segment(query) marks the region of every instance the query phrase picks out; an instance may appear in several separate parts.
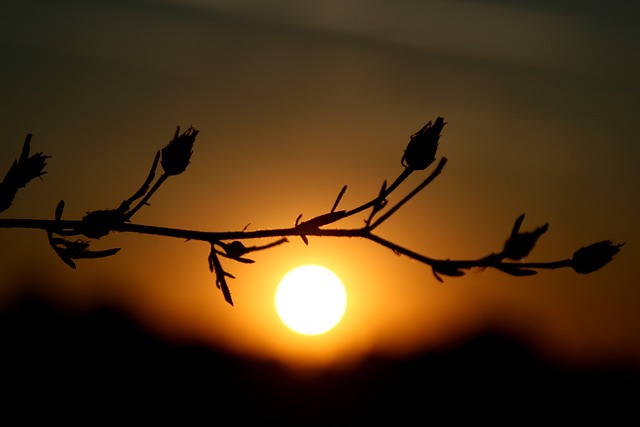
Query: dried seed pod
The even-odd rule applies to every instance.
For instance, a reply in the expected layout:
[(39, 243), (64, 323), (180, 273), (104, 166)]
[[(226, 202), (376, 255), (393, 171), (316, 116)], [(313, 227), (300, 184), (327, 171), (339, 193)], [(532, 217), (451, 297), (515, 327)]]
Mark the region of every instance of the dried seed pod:
[(161, 151), (162, 158), (161, 163), (165, 174), (169, 176), (173, 175), (177, 175), (185, 171), (190, 162), (194, 142), (199, 131), (190, 126), (184, 133), (180, 134), (180, 128), (178, 125), (173, 139)]
[(609, 240), (604, 240), (579, 249), (573, 254), (571, 261), (571, 266), (577, 273), (586, 274), (596, 271), (608, 264), (619, 251), (624, 244), (613, 244), (613, 242)]
[(430, 121), (420, 130), (412, 135), (403, 156), (401, 161), (404, 166), (413, 170), (424, 170), (435, 160), (435, 156), (438, 146), (438, 142), (443, 128), (446, 123), (442, 117), (438, 117), (434, 124)]
[(532, 251), (540, 236), (548, 230), (548, 223), (530, 232), (520, 232), (519, 230), (525, 215), (523, 214), (516, 219), (511, 235), (505, 243), (502, 255), (506, 258), (516, 260), (520, 260), (524, 258)]

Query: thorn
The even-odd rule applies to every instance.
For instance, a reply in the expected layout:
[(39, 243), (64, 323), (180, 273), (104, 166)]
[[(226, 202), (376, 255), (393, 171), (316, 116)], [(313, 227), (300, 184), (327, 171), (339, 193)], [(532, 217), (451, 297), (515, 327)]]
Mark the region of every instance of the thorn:
[(330, 212), (333, 213), (337, 207), (341, 199), (345, 193), (347, 189), (347, 185), (344, 185), (341, 190), (336, 199), (332, 208)]
[(445, 282), (444, 281), (438, 274), (436, 270), (432, 266), (432, 272), (435, 278), (441, 283)]

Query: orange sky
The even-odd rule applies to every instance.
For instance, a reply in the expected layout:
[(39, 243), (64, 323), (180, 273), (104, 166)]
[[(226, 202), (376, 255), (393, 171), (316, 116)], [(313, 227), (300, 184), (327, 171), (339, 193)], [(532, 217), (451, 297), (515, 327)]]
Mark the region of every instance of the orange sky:
[[(18, 154), (26, 133), (33, 133), (32, 149), (51, 155), (44, 180), (31, 183), (1, 217), (51, 218), (60, 198), (66, 201), (65, 218), (80, 218), (86, 211), (115, 207), (141, 185), (156, 151), (169, 141), (177, 124), (200, 129), (190, 169), (169, 181), (135, 219), (139, 223), (212, 231), (289, 227), (301, 212), (307, 218), (328, 211), (343, 184), (349, 185), (341, 206), (354, 207), (376, 195), (383, 180), (392, 180), (401, 170), (400, 159), (409, 135), (440, 114), (447, 120), (439, 154), (450, 159), (441, 177), (379, 229), (384, 237), (433, 257), (475, 258), (500, 249), (516, 217), (526, 211), (525, 230), (549, 222), (550, 228), (528, 261), (568, 258), (579, 247), (605, 239), (628, 243), (612, 264), (587, 277), (568, 271), (552, 271), (519, 280), (492, 271), (476, 272), (438, 284), (428, 268), (366, 241), (313, 237), (308, 248), (299, 240), (255, 255), (255, 265), (224, 264), (238, 278), (230, 281), (236, 307), (226, 305), (208, 270), (206, 244), (155, 237), (114, 235), (98, 245), (124, 248), (115, 258), (81, 262), (74, 272), (63, 264), (48, 246), (43, 231), (2, 229), (1, 297), (4, 301), (21, 292), (20, 276), (52, 280), (45, 291), (70, 305), (116, 301), (145, 323), (176, 338), (196, 338), (243, 352), (300, 363), (351, 361), (371, 351), (397, 353), (436, 346), (459, 334), (494, 325), (534, 341), (545, 354), (574, 362), (610, 360), (640, 363), (640, 298), (635, 269), (639, 228), (637, 116), (639, 104), (636, 9), (624, 2), (609, 2), (605, 11), (588, 1), (577, 11), (562, 2), (446, 1), (343, 1), (305, 7), (294, 1), (232, 3), (212, 0), (93, 2), (29, 0), (2, 7), (0, 90), (0, 123), (4, 133), (0, 154), (5, 170)], [(343, 322), (329, 334), (318, 337), (296, 336), (278, 321), (272, 305), (277, 280), (300, 263), (318, 263), (333, 269), (346, 284), (349, 301)], [(412, 178), (403, 192), (420, 181)]]

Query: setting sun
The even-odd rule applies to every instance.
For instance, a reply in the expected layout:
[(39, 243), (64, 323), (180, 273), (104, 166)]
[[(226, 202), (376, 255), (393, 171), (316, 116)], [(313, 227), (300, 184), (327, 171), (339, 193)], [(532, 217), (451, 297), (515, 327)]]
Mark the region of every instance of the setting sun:
[(336, 326), (341, 319), (346, 308), (346, 293), (340, 278), (330, 270), (324, 267), (316, 265), (305, 265), (296, 268), (287, 273), (280, 282), (275, 295), (275, 307), (280, 318), (287, 327), (298, 333), (305, 335), (316, 335), (324, 333)]

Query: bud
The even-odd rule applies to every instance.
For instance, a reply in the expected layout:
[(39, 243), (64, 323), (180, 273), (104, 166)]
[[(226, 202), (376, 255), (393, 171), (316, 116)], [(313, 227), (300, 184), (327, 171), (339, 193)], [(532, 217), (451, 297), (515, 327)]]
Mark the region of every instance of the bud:
[(219, 243), (223, 248), (225, 252), (224, 256), (228, 257), (236, 261), (244, 263), (254, 263), (254, 261), (250, 259), (241, 257), (244, 255), (252, 250), (252, 249), (246, 247), (242, 242), (238, 241), (232, 241), (231, 243), (227, 244), (220, 242)]
[(548, 223), (530, 232), (520, 232), (520, 227), (524, 219), (525, 214), (521, 214), (516, 220), (509, 239), (505, 243), (502, 255), (506, 258), (516, 260), (520, 260), (528, 256), (535, 246), (540, 236), (548, 230)]
[(411, 136), (408, 144), (401, 161), (404, 167), (414, 170), (425, 170), (435, 159), (435, 155), (438, 147), (438, 143), (442, 129), (446, 123), (442, 117), (438, 117), (433, 125), (431, 120), (420, 130)]
[(166, 176), (177, 175), (185, 171), (190, 162), (190, 158), (192, 154), (192, 148), (196, 137), (199, 131), (198, 131), (191, 127), (181, 134), (179, 134), (180, 128), (179, 125), (171, 142), (161, 150), (162, 157), (161, 164)]
[(571, 266), (577, 273), (586, 274), (596, 271), (608, 264), (619, 251), (624, 244), (613, 244), (610, 240), (606, 240), (589, 245), (589, 246), (578, 249), (573, 255), (571, 262)]
[(238, 258), (247, 253), (248, 251), (244, 244), (239, 241), (233, 241), (224, 247), (226, 255), (232, 258)]
[(26, 186), (28, 182), (45, 174), (46, 159), (51, 157), (44, 155), (40, 152), (30, 155), (30, 142), (33, 134), (28, 134), (25, 140), (19, 159), (15, 160), (0, 185), (0, 212), (8, 209), (11, 205), (19, 189)]
[(108, 209), (106, 210), (98, 210), (89, 212), (83, 217), (79, 231), (87, 237), (98, 239), (107, 235), (115, 228), (124, 223), (126, 219), (120, 210)]

